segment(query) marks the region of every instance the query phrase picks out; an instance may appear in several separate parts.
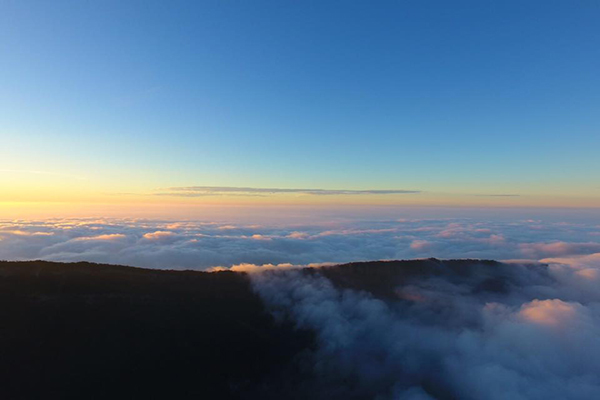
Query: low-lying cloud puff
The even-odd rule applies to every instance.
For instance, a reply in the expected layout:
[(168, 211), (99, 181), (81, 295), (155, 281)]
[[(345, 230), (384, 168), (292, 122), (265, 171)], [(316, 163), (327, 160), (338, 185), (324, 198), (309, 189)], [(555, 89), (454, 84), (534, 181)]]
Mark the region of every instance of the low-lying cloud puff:
[[(151, 268), (204, 269), (219, 266), (227, 268), (238, 264), (281, 264), (306, 265), (312, 263), (339, 263), (364, 260), (425, 258), (431, 257), (446, 258), (526, 259), (531, 260), (568, 258), (572, 261), (576, 257), (600, 253), (600, 228), (597, 221), (544, 221), (539, 219), (445, 218), (383, 218), (355, 217), (349, 214), (342, 217), (317, 219), (301, 223), (297, 221), (287, 224), (281, 220), (276, 223), (240, 223), (236, 221), (168, 221), (137, 219), (57, 219), (33, 221), (0, 221), (0, 258), (13, 260), (42, 259), (57, 261), (87, 261), (122, 264)], [(594, 278), (594, 273), (582, 271), (578, 273), (582, 277)]]
[(173, 232), (169, 231), (157, 231), (153, 232), (145, 233), (143, 236), (144, 239), (155, 241), (159, 241), (172, 238), (176, 235)]
[(521, 309), (518, 314), (526, 321), (547, 325), (558, 326), (564, 326), (568, 324), (577, 317), (579, 307), (582, 307), (577, 303), (570, 303), (564, 302), (558, 299), (554, 299), (550, 300), (534, 300), (521, 306)]
[(94, 236), (86, 236), (78, 237), (72, 240), (79, 241), (89, 241), (98, 240), (109, 241), (122, 239), (126, 237), (126, 235), (117, 233), (113, 233), (115, 234), (105, 234)]

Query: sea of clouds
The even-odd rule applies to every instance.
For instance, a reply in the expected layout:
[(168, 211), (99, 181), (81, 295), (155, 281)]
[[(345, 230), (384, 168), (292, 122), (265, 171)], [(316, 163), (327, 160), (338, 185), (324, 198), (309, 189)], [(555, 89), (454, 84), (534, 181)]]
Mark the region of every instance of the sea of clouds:
[(392, 215), (374, 218), (348, 215), (334, 218), (313, 218), (309, 220), (266, 222), (212, 221), (208, 220), (176, 221), (122, 218), (100, 219), (95, 218), (28, 220), (0, 220), (0, 259), (11, 260), (40, 259), (58, 261), (87, 261), (155, 268), (180, 269), (206, 269), (219, 266), (227, 268), (239, 264), (283, 264), (306, 265), (312, 263), (338, 263), (365, 260), (428, 258), (481, 258), (501, 260), (515, 259), (540, 260), (550, 258), (580, 256), (600, 253), (600, 220), (564, 218), (533, 219), (518, 215), (513, 218), (493, 218), (493, 211), (489, 216), (396, 218)]
[[(594, 217), (571, 218), (556, 216), (531, 218), (523, 214), (499, 217), (490, 214), (435, 217), (353, 216), (272, 221), (200, 220), (176, 221), (122, 218), (90, 219), (0, 220), (0, 259), (19, 260), (89, 261), (155, 268), (212, 270), (229, 268), (249, 272), (254, 288), (275, 317), (291, 319), (297, 326), (315, 332), (318, 346), (303, 357), (302, 364), (319, 378), (302, 388), (314, 398), (435, 399), (600, 399), (600, 222)], [(343, 289), (320, 273), (307, 274), (300, 266), (368, 260), (425, 258), (431, 257), (512, 260), (509, 264), (483, 264), (472, 273), (461, 275), (421, 276), (396, 288), (397, 299), (381, 299), (365, 291)], [(507, 281), (502, 290), (480, 290), (483, 280), (493, 278)]]

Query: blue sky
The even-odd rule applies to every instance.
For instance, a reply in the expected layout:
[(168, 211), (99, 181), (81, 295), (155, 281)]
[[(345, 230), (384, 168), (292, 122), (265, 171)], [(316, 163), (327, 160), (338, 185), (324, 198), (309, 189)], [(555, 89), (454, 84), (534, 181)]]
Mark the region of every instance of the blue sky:
[[(0, 1), (0, 140), (0, 169), (7, 171), (41, 171), (85, 177), (87, 187), (105, 192), (148, 191), (165, 187), (194, 185), (345, 189), (411, 189), (443, 193), (513, 193), (543, 196), (575, 194), (593, 205), (599, 202), (600, 142), (598, 108), (600, 104), (599, 3), (592, 1), (522, 1), (266, 2), (255, 1), (133, 2), (84, 2)], [(29, 183), (39, 186), (39, 175)]]

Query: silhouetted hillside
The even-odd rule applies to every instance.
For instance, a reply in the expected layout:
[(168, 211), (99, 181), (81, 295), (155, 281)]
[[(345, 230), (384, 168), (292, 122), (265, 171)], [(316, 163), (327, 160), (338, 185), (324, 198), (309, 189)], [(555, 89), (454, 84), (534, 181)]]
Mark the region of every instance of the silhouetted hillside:
[(253, 293), (246, 274), (227, 272), (164, 271), (85, 263), (64, 264), (37, 261), (33, 262), (0, 262), (0, 399), (36, 398), (253, 398), (276, 394), (292, 383), (285, 380), (297, 375), (286, 369), (294, 367), (292, 361), (297, 353), (311, 344), (311, 336), (288, 325), (274, 324), (257, 295)]
[[(378, 297), (385, 299), (397, 299), (397, 289), (423, 277), (432, 278), (438, 277), (450, 282), (473, 284), (472, 291), (489, 291), (502, 292), (508, 290), (509, 285), (519, 285), (510, 265), (491, 260), (464, 259), (460, 260), (439, 260), (431, 257), (431, 259), (359, 262), (325, 267), (320, 268), (311, 272), (324, 275), (336, 285), (343, 288), (366, 291)], [(532, 264), (527, 266), (542, 272), (546, 269), (539, 265)]]

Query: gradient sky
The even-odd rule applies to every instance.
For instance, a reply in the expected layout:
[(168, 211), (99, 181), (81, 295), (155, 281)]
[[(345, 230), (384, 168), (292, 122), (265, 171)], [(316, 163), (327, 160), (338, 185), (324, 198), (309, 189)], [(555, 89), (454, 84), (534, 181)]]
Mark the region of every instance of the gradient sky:
[[(600, 4), (596, 1), (299, 1), (159, 1), (0, 1), (0, 201), (5, 209), (32, 202), (89, 203), (159, 203), (180, 202), (193, 204), (282, 203), (327, 203), (600, 207)], [(392, 190), (420, 191), (416, 193), (347, 193), (351, 190)], [(335, 193), (284, 192), (279, 189), (324, 189)], [(255, 188), (272, 188), (266, 194)]]

